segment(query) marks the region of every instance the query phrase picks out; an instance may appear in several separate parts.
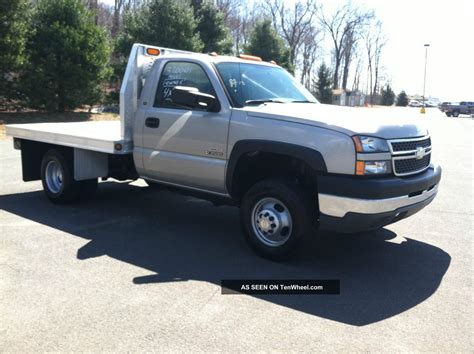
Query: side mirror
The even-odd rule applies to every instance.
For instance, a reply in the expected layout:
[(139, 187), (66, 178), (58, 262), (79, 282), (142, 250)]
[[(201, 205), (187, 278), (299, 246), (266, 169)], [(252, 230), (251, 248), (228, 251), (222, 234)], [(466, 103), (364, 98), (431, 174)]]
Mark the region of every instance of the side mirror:
[(193, 109), (197, 108), (208, 111), (212, 112), (216, 112), (220, 110), (219, 103), (215, 96), (209, 94), (201, 93), (196, 87), (177, 86), (172, 89), (171, 95), (171, 99), (173, 103)]

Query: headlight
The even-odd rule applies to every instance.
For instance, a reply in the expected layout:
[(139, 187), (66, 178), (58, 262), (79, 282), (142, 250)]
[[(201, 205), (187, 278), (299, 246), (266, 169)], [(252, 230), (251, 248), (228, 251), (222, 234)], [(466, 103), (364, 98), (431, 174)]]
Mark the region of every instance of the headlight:
[(366, 136), (353, 136), (352, 138), (354, 142), (357, 152), (362, 153), (368, 153), (372, 152), (376, 153), (383, 152), (388, 152), (389, 148), (387, 143), (384, 139)]
[(390, 161), (357, 161), (356, 164), (356, 175), (366, 175), (383, 174), (387, 174), (391, 173), (391, 166)]

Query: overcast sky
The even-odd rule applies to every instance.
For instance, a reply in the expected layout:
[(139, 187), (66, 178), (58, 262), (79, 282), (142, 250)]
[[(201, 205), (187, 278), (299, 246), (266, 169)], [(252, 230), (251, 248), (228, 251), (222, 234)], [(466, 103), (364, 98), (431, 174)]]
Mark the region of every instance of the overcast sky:
[[(373, 9), (382, 21), (388, 42), (382, 55), (382, 63), (396, 93), (403, 89), (410, 94), (422, 94), (425, 51), (424, 44), (429, 42), (426, 90), (426, 96), (431, 96), (444, 100), (474, 100), (474, 0), (452, 0), (448, 1), (420, 0), (353, 0), (353, 4), (363, 6), (368, 9)], [(345, 0), (319, 0), (328, 11)], [(113, 4), (113, 0), (102, 0), (102, 2)], [(286, 1), (291, 4), (294, 0)]]

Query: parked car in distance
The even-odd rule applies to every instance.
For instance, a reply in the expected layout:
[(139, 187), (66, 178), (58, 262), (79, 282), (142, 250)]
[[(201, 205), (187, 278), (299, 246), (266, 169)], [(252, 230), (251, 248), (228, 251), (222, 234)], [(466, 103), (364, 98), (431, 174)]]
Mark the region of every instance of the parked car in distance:
[(422, 103), (416, 100), (410, 100), (410, 101), (408, 105), (408, 106), (413, 107), (421, 107), (422, 105)]
[(462, 101), (458, 103), (451, 103), (441, 107), (439, 108), (449, 117), (457, 117), (462, 114), (465, 115), (470, 115), (473, 113), (474, 107), (474, 101)]

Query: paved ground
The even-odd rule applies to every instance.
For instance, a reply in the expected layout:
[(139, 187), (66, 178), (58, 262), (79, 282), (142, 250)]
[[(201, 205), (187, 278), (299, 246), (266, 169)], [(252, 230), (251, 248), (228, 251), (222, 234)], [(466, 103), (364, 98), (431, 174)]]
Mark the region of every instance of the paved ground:
[[(473, 120), (469, 118), (448, 119), (432, 108), (426, 116), (418, 115), (418, 109), (399, 109), (401, 115), (413, 115), (414, 119), (424, 120), (429, 127), (435, 147), (434, 158), (445, 167), (442, 184), (437, 198), (429, 207), (413, 217), (374, 233), (351, 236), (324, 234), (320, 243), (310, 243), (300, 259), (284, 264), (271, 263), (254, 256), (241, 237), (236, 208), (214, 207), (208, 202), (164, 192), (154, 192), (140, 185), (102, 183), (97, 198), (87, 204), (63, 207), (52, 205), (44, 199), (39, 182), (21, 183), (19, 154), (11, 148), (11, 141), (0, 142), (0, 347), (4, 351), (135, 351), (140, 350), (259, 351), (268, 350), (291, 351), (425, 351), (466, 352), (473, 349), (473, 245), (472, 241), (473, 205)], [(224, 278), (335, 278), (341, 280), (341, 296), (276, 296), (258, 297), (220, 294), (219, 280)]]

